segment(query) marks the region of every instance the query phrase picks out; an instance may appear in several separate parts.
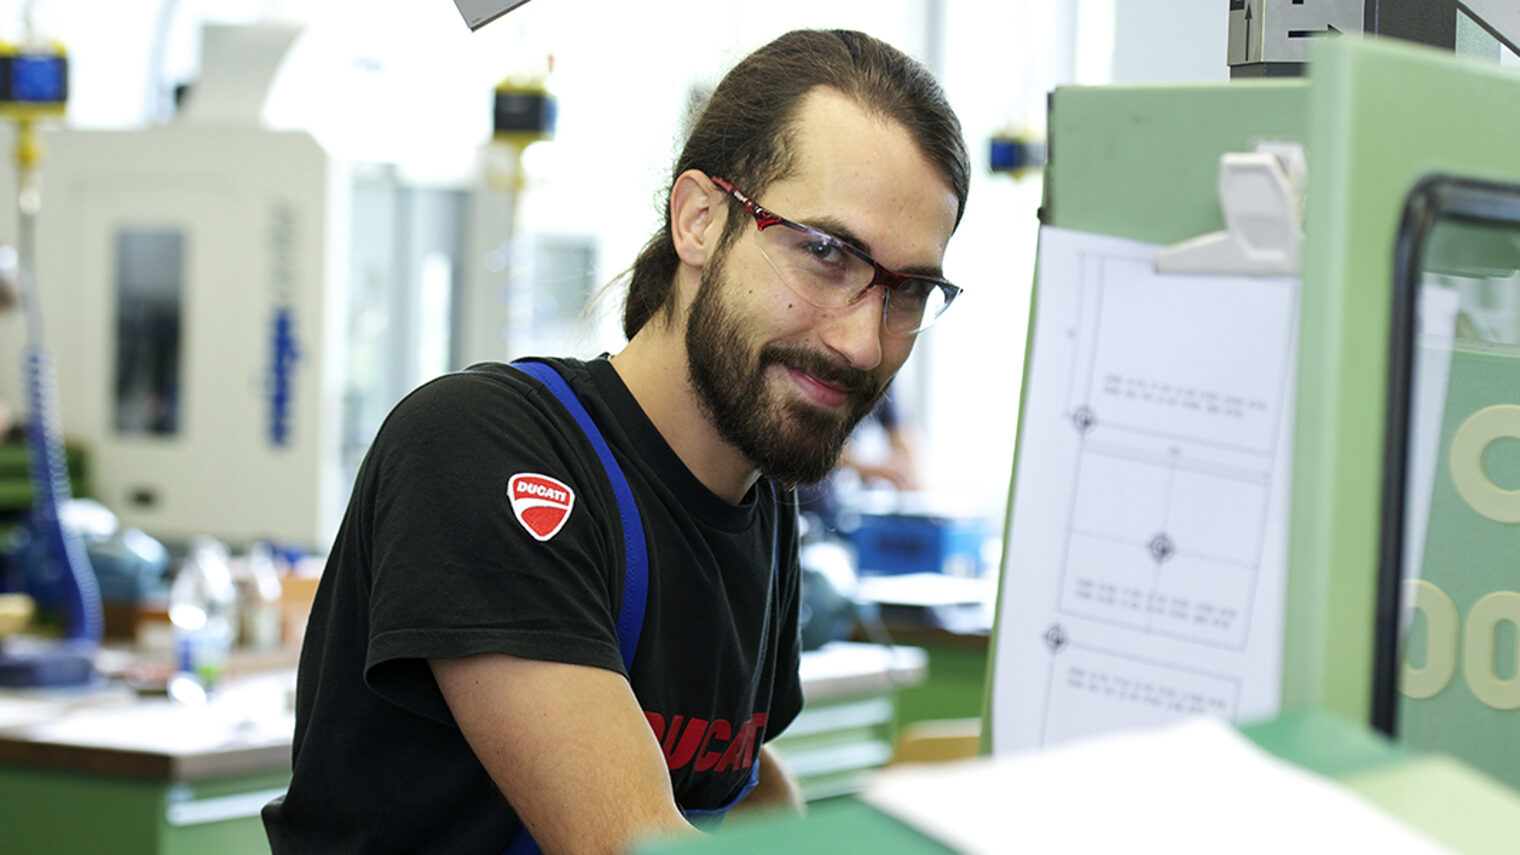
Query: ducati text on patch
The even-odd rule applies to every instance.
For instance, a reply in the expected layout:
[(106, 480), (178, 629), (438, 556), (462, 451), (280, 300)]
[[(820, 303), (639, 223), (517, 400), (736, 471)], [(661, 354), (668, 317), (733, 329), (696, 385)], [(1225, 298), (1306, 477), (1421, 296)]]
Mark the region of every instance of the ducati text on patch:
[(574, 494), (569, 486), (558, 480), (545, 475), (533, 473), (521, 473), (511, 477), (507, 486), (507, 490), (512, 510), (516, 518), (533, 537), (540, 541), (547, 541), (558, 533), (568, 519), (574, 503)]

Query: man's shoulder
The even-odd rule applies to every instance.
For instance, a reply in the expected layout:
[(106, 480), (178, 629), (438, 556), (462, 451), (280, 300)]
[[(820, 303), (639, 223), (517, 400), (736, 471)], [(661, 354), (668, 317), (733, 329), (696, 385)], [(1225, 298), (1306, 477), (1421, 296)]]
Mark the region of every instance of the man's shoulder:
[(524, 363), (542, 363), (573, 384), (578, 385), (589, 375), (589, 363), (583, 360), (569, 357), (545, 357), (533, 356), (509, 363), (501, 362), (479, 362), (462, 369), (439, 376), (421, 388), (437, 384), (456, 385), (485, 385), (514, 390), (530, 390), (540, 388), (540, 382), (524, 369)]
[[(483, 363), (439, 376), (417, 388), (393, 408), (378, 432), (365, 460), (365, 483), (380, 491), (400, 492), (435, 503), (474, 503), (493, 508), (508, 496), (516, 478), (531, 476), (525, 483), (541, 485), (555, 483), (573, 490), (576, 499), (599, 507), (612, 497), (600, 486), (602, 465), (575, 418), (544, 383), (507, 363)], [(573, 377), (585, 367), (578, 359), (542, 360), (561, 367)]]
[(552, 367), (557, 373), (569, 379), (585, 376), (589, 370), (590, 362), (574, 357), (529, 356), (510, 362), (488, 361), (478, 362), (458, 371), (452, 372), (453, 375), (477, 376), (486, 378), (514, 382), (521, 381), (528, 372), (521, 370), (522, 363), (543, 363)]
[[(376, 443), (385, 448), (397, 443), (411, 447), (419, 438), (445, 446), (491, 439), (517, 441), (563, 432), (566, 421), (572, 418), (547, 387), (530, 375), (504, 363), (480, 363), (430, 379), (409, 393), (391, 410), (377, 434)], [(572, 378), (585, 372), (584, 364), (572, 359), (545, 360), (558, 371)], [(582, 384), (572, 380), (572, 385), (579, 389)]]
[[(417, 409), (435, 411), (441, 406), (455, 412), (498, 407), (507, 401), (536, 402), (548, 392), (539, 380), (510, 363), (483, 362), (440, 375), (418, 386), (397, 405), (398, 410)], [(535, 358), (531, 361), (546, 363), (578, 389), (587, 371), (585, 362), (568, 358)]]

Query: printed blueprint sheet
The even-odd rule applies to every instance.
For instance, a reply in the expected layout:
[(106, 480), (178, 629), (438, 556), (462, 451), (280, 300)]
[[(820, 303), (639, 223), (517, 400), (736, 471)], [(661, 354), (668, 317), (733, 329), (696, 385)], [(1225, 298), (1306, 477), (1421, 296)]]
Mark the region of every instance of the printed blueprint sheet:
[(1155, 246), (1046, 227), (1041, 232), (1037, 299), (999, 610), (991, 724), (995, 751), (1033, 748), (1109, 730), (1155, 725), (1202, 713), (1239, 721), (1274, 715), (1279, 707), (1298, 280), (1288, 277), (1161, 275), (1154, 270)]

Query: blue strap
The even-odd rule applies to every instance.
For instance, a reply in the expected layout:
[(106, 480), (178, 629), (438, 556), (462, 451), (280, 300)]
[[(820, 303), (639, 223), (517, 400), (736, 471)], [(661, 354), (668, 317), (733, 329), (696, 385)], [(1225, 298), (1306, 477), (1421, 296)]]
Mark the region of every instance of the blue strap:
[[(547, 364), (535, 361), (518, 361), (511, 365), (541, 382), (571, 415), (593, 447), (605, 471), (617, 502), (625, 547), (624, 588), (616, 626), (621, 656), (630, 677), (646, 610), (648, 573), (647, 549), (640, 516), (627, 480), (600, 431), (574, 392), (560, 374)], [(540, 849), (524, 825), (510, 842), (503, 855), (541, 855)]]
[(525, 826), (520, 826), (518, 832), (501, 855), (542, 855), (542, 851)]
[(574, 392), (560, 374), (547, 364), (533, 361), (512, 362), (514, 367), (532, 376), (548, 388), (572, 416), (594, 448), (605, 470), (612, 487), (620, 515), (625, 550), (624, 589), (616, 627), (620, 650), (625, 668), (631, 673), (645, 614), (647, 596), (648, 568), (647, 550), (642, 524), (631, 489), (624, 474), (601, 433)]
[[(626, 669), (631, 673), (646, 608), (648, 575), (647, 549), (640, 516), (627, 480), (600, 431), (566, 381), (550, 365), (535, 361), (518, 361), (511, 365), (540, 381), (570, 413), (594, 448), (605, 470), (618, 505), (625, 545), (625, 577), (623, 597), (616, 626), (620, 649)], [(749, 780), (735, 798), (721, 808), (710, 810), (684, 809), (683, 814), (700, 827), (711, 827), (722, 820), (727, 811), (744, 799), (758, 784), (759, 763), (757, 757)], [(502, 855), (541, 855), (541, 851), (526, 828), (522, 827)], [(779, 537), (773, 531), (772, 584), (779, 574)], [(762, 654), (766, 635), (762, 633)]]
[(728, 802), (719, 808), (709, 809), (685, 808), (681, 809), (683, 816), (696, 827), (709, 832), (715, 830), (729, 812), (747, 797), (754, 790), (758, 783), (760, 763), (757, 755), (752, 765), (751, 776), (742, 789)]

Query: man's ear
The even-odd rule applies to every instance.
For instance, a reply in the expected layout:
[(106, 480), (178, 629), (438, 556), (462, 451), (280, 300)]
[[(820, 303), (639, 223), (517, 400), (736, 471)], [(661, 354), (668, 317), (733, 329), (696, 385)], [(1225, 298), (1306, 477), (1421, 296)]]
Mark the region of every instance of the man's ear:
[(700, 170), (687, 170), (678, 177), (673, 187), (670, 201), (672, 238), (675, 249), (683, 263), (702, 268), (712, 256), (721, 235), (727, 211), (723, 192)]

